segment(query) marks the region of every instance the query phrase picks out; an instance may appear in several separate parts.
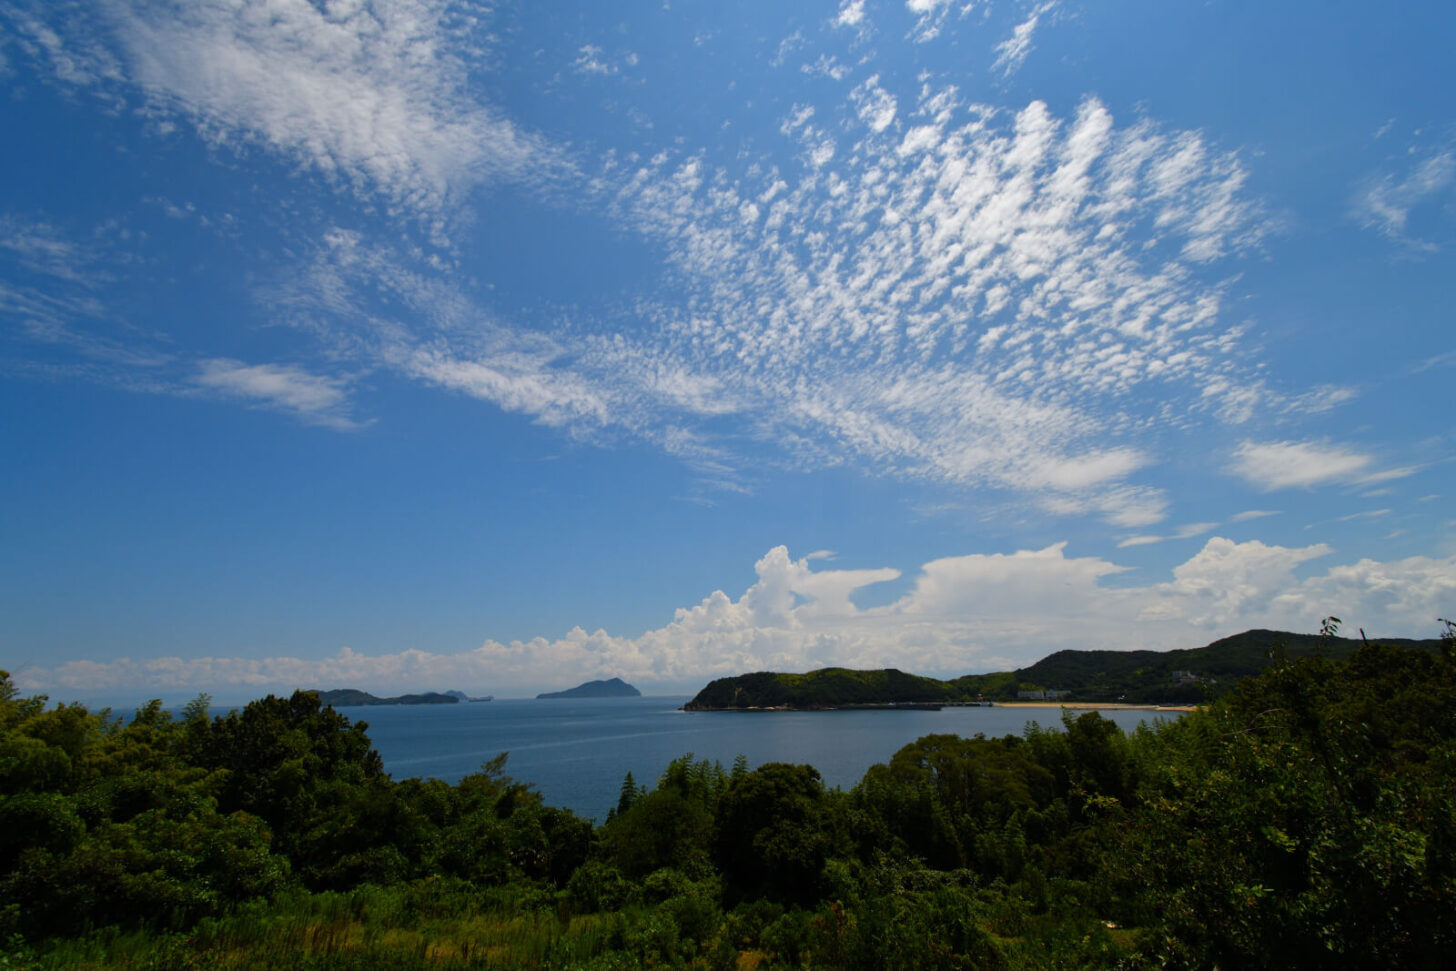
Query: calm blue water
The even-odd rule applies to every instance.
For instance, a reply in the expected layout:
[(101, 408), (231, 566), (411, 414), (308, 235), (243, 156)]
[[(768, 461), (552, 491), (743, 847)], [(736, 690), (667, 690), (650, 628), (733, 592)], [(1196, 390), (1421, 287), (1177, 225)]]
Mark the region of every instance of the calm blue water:
[[(368, 733), (393, 778), (432, 777), (454, 783), (500, 753), (509, 752), (506, 772), (516, 780), (533, 783), (548, 803), (600, 821), (615, 803), (626, 771), (650, 788), (670, 761), (685, 754), (722, 762), (726, 769), (741, 752), (753, 767), (772, 760), (815, 765), (828, 785), (847, 788), (858, 782), (871, 764), (887, 761), (901, 746), (930, 733), (997, 736), (1021, 733), (1031, 718), (1050, 728), (1061, 725), (1057, 709), (948, 708), (937, 711), (736, 712), (680, 712), (687, 696), (580, 700), (510, 700), (452, 705), (350, 707), (338, 709), (352, 720), (368, 722)], [(1133, 710), (1101, 713), (1129, 731), (1145, 720), (1170, 716)]]

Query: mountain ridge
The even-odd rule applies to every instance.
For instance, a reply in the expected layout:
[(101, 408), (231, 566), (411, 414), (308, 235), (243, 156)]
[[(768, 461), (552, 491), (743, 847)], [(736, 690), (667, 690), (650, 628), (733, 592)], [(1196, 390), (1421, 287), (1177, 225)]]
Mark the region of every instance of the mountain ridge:
[[(894, 668), (863, 670), (833, 667), (802, 673), (756, 672), (713, 680), (682, 708), (687, 711), (766, 709), (823, 709), (847, 706), (1015, 701), (1021, 692), (1053, 692), (1052, 699), (1073, 702), (1117, 702), (1176, 705), (1207, 701), (1230, 690), (1239, 679), (1259, 672), (1283, 655), (1292, 658), (1319, 654), (1336, 659), (1346, 658), (1364, 643), (1364, 638), (1325, 637), (1255, 628), (1214, 641), (1204, 647), (1163, 651), (1059, 650), (1025, 668), (943, 680), (904, 672)], [(1439, 651), (1440, 639), (1370, 638), (1381, 643)]]

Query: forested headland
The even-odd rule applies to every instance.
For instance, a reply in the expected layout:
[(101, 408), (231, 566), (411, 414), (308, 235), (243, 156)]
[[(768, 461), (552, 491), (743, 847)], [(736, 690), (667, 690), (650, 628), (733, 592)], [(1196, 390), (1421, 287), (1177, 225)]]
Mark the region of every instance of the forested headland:
[[(1310, 635), (1252, 629), (1199, 648), (1164, 651), (1061, 650), (1025, 668), (942, 680), (891, 669), (869, 670), (826, 668), (804, 673), (760, 672), (714, 679), (683, 707), (689, 711), (773, 709), (819, 710), (848, 706), (967, 703), (977, 701), (1007, 702), (1017, 700), (1022, 692), (1053, 691), (1056, 699), (1071, 702), (1122, 702), (1134, 704), (1179, 705), (1205, 702), (1231, 691), (1240, 679), (1258, 673), (1278, 659), (1318, 656), (1336, 659), (1349, 658), (1365, 641), (1332, 634)], [(1381, 642), (1438, 653), (1441, 640), (1385, 639)]]
[(1438, 967), (1456, 943), (1456, 636), (1436, 652), (1373, 642), (1348, 655), (1281, 656), (1202, 709), (1129, 735), (1093, 712), (1007, 738), (924, 736), (847, 790), (827, 789), (811, 765), (722, 766), (683, 756), (649, 787), (625, 778), (617, 805), (600, 826), (548, 805), (497, 758), (457, 784), (388, 777), (362, 722), (351, 722), (310, 692), (262, 699), (218, 717), (201, 697), (175, 718), (154, 702), (129, 718), (17, 695), (6, 675), (0, 685), (0, 962), (9, 967), (266, 968), (643, 967), (1049, 968)]

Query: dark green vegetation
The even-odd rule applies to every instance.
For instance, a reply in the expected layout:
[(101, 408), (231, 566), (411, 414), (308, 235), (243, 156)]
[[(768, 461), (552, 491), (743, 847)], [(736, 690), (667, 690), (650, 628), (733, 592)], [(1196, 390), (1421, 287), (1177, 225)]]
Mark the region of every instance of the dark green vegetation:
[[(1276, 657), (1293, 658), (1321, 656), (1333, 659), (1349, 658), (1364, 640), (1253, 629), (1195, 649), (1166, 651), (1060, 651), (1024, 669), (981, 675), (969, 675), (946, 681), (908, 674), (894, 669), (861, 671), (832, 667), (798, 675), (762, 672), (714, 680), (685, 706), (686, 710), (770, 708), (820, 709), (851, 705), (970, 702), (976, 700), (1015, 701), (1019, 691), (1048, 689), (1068, 692), (1062, 700), (1176, 705), (1203, 702), (1229, 692), (1240, 679), (1263, 671)], [(1441, 640), (1385, 640), (1381, 642), (1437, 653)], [(1180, 672), (1192, 673), (1193, 677), (1178, 678)]]
[(599, 680), (589, 681), (573, 688), (555, 692), (537, 694), (538, 699), (594, 698), (639, 697), (641, 693), (637, 688), (624, 682), (618, 677), (607, 680)]
[(842, 668), (827, 668), (803, 674), (761, 672), (713, 680), (683, 707), (686, 711), (761, 708), (823, 709), (849, 705), (895, 704), (975, 700), (975, 692), (967, 696), (955, 683), (910, 674), (894, 669), (872, 670), (854, 670)]
[(904, 748), (848, 791), (826, 790), (813, 767), (775, 763), (726, 769), (687, 756), (671, 763), (650, 791), (629, 777), (603, 826), (555, 809), (503, 773), (503, 755), (457, 784), (387, 778), (364, 730), (307, 693), (267, 698), (215, 719), (201, 698), (175, 719), (152, 703), (125, 724), (103, 712), (19, 697), (0, 680), (0, 938), (5, 966), (176, 968), (636, 967), (1067, 968), (1439, 967), (1456, 941), (1456, 637), (1437, 652), (1373, 644), (1340, 661), (1330, 657), (1281, 658), (1206, 708), (1129, 736), (1096, 714), (1064, 715), (1061, 728), (996, 739), (930, 735)]
[(381, 698), (366, 692), (354, 689), (335, 689), (316, 692), (322, 704), (336, 707), (390, 705), (447, 704), (458, 703), (466, 699), (453, 693), (428, 692)]

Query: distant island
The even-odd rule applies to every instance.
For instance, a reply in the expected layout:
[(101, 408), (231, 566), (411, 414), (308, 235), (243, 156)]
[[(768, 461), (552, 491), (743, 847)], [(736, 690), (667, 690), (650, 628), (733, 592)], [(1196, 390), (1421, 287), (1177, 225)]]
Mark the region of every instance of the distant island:
[[(1253, 629), (1198, 648), (1164, 651), (1062, 650), (1024, 669), (939, 680), (892, 669), (868, 670), (829, 668), (803, 673), (758, 672), (713, 680), (683, 707), (685, 711), (883, 709), (994, 702), (1039, 701), (1176, 705), (1203, 703), (1229, 692), (1241, 678), (1259, 673), (1281, 653), (1291, 658), (1318, 655), (1343, 661), (1361, 646), (1363, 640)], [(1380, 642), (1438, 653), (1442, 641), (1378, 638)]]
[(357, 689), (335, 689), (318, 691), (318, 696), (323, 704), (335, 707), (397, 705), (455, 704), (466, 699), (457, 692), (442, 693), (438, 692), (429, 692), (391, 697), (379, 697)]
[(596, 680), (586, 682), (574, 688), (553, 692), (547, 692), (536, 695), (538, 699), (599, 698), (639, 697), (641, 693), (637, 688), (624, 682), (618, 677), (607, 680)]
[(444, 694), (454, 697), (459, 701), (464, 702), (489, 702), (493, 700), (493, 696), (489, 695), (476, 697), (469, 696), (463, 692), (457, 690), (445, 691)]

